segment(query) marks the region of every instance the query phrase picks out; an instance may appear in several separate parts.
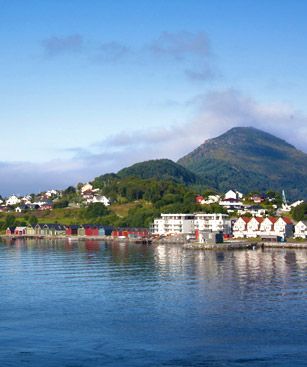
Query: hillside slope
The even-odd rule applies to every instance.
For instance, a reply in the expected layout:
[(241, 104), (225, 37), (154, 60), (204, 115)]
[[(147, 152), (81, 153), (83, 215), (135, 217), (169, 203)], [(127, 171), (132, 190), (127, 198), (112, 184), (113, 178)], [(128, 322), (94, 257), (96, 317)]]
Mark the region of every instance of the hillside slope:
[(192, 152), (180, 159), (177, 163), (187, 168), (203, 179), (204, 183), (219, 190), (224, 191), (230, 188), (235, 188), (244, 192), (255, 190), (264, 191), (270, 189), (281, 191), (283, 189), (293, 198), (302, 197), (307, 198), (307, 155), (285, 141), (263, 131), (254, 128), (244, 127), (238, 127), (230, 130), (218, 137), (206, 141)]
[(143, 162), (137, 163), (129, 167), (120, 170), (117, 174), (120, 178), (131, 177), (137, 177), (143, 179), (148, 179), (155, 178), (165, 180), (170, 179), (174, 181), (179, 183), (183, 183), (188, 185), (200, 183), (199, 177), (195, 174), (187, 169), (176, 163), (168, 159), (158, 159), (156, 160), (151, 160)]

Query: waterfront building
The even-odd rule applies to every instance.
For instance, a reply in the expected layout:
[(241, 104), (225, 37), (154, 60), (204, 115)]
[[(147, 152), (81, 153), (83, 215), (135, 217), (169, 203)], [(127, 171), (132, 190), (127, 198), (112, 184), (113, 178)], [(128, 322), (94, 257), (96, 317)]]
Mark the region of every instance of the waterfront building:
[(147, 228), (116, 228), (112, 230), (111, 236), (114, 238), (132, 238), (130, 239), (137, 238), (142, 238), (147, 237), (149, 236), (149, 232)]
[(27, 236), (31, 236), (35, 235), (35, 226), (28, 224), (26, 227), (26, 234)]
[(164, 235), (173, 234), (193, 234), (195, 231), (194, 225), (195, 215), (193, 214), (181, 214), (161, 214), (161, 218), (155, 219), (153, 228), (154, 230), (154, 234)]
[(293, 236), (293, 224), (290, 218), (286, 217), (265, 217), (267, 218), (255, 217), (250, 218), (244, 217), (239, 217), (233, 226), (233, 238), (251, 238), (255, 237), (268, 238), (270, 237), (275, 238), (279, 238), (284, 241), (288, 238)]
[(230, 234), (231, 232), (231, 222), (228, 215), (227, 214), (213, 213), (212, 214), (206, 213), (196, 213), (195, 215), (194, 224), (194, 228), (195, 230), (211, 232), (222, 232), (225, 234)]
[(43, 232), (43, 230), (44, 224), (42, 224), (38, 223), (37, 225), (36, 223), (35, 230), (35, 235), (37, 236), (41, 236)]
[(45, 236), (65, 236), (66, 232), (65, 226), (58, 224), (45, 224), (44, 226), (43, 224), (42, 235)]
[(17, 226), (15, 229), (14, 234), (17, 236), (22, 236), (26, 235), (26, 227), (24, 226)]
[(78, 225), (70, 225), (65, 227), (65, 232), (67, 236), (73, 236), (71, 235), (75, 236), (78, 235), (78, 230), (80, 226)]
[(240, 217), (234, 222), (233, 227), (233, 237), (238, 238), (244, 238), (246, 235), (247, 230), (247, 226), (248, 222), (252, 219), (249, 217)]
[(294, 236), (296, 238), (301, 238), (306, 239), (307, 237), (307, 221), (303, 220), (305, 221), (300, 221), (295, 225), (295, 229)]
[(16, 226), (15, 228), (15, 226), (10, 226), (12, 227), (8, 227), (6, 230), (6, 234), (7, 236), (11, 236), (14, 235), (15, 231)]

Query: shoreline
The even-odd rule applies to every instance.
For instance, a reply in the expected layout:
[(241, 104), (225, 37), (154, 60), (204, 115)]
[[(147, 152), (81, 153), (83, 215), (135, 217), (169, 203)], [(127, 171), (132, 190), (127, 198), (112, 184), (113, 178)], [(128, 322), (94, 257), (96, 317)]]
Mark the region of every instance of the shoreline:
[(307, 249), (307, 242), (280, 242), (276, 243), (259, 241), (261, 242), (251, 242), (245, 241), (235, 242), (229, 241), (216, 244), (197, 243), (195, 242), (187, 243), (181, 240), (173, 241), (158, 240), (146, 238), (142, 239), (132, 238), (113, 238), (110, 236), (52, 236), (30, 235), (11, 236), (7, 235), (0, 235), (0, 239), (15, 241), (19, 239), (30, 240), (67, 240), (70, 242), (75, 242), (89, 240), (99, 240), (111, 242), (117, 242), (132, 243), (145, 244), (180, 245), (185, 249), (192, 250), (252, 250), (268, 248), (289, 249)]
[(296, 243), (292, 242), (275, 243), (269, 242), (247, 242), (241, 241), (243, 242), (226, 242), (218, 244), (194, 243), (183, 244), (185, 249), (198, 250), (245, 250), (249, 249), (252, 250), (268, 248), (289, 249), (307, 249), (307, 242)]

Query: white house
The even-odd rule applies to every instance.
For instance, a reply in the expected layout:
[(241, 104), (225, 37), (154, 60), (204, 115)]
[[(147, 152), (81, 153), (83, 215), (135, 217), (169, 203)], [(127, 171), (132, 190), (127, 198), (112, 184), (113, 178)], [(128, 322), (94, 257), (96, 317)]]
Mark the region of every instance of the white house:
[(93, 196), (92, 198), (88, 198), (87, 201), (89, 203), (101, 203), (105, 205), (105, 206), (109, 206), (110, 205), (110, 201), (107, 197), (103, 196)]
[(219, 202), (219, 200), (222, 198), (218, 195), (209, 195), (207, 199), (203, 199), (201, 202), (201, 204), (207, 204), (207, 205)]
[(6, 201), (6, 205), (16, 205), (20, 203), (21, 201), (17, 196), (13, 195), (9, 197)]
[(155, 219), (154, 222), (154, 233), (159, 235), (174, 234), (190, 234), (194, 233), (194, 218), (195, 218), (194, 214), (161, 214), (161, 218)]
[(224, 196), (224, 200), (226, 201), (230, 199), (237, 200), (239, 200), (243, 198), (243, 194), (237, 191), (231, 190), (229, 190)]
[(248, 223), (247, 224), (247, 232), (246, 237), (250, 238), (257, 237), (259, 236), (260, 232), (260, 226), (264, 219), (261, 217), (252, 217)]
[(253, 216), (261, 217), (265, 215), (266, 214), (266, 210), (262, 207), (257, 205), (253, 205), (251, 206), (244, 206), (244, 209), (242, 209), (238, 210), (238, 214), (241, 215), (249, 214)]
[(242, 210), (244, 207), (243, 203), (240, 200), (236, 199), (228, 198), (230, 199), (225, 199), (220, 201), (219, 204), (220, 205), (227, 209), (228, 213), (229, 212), (236, 210)]
[(277, 220), (277, 218), (273, 217), (266, 217), (262, 222), (260, 225), (260, 235), (274, 235), (274, 225)]
[(261, 232), (260, 228), (264, 220), (262, 217), (241, 217), (236, 220), (236, 221), (233, 226), (233, 237), (236, 238), (252, 238), (260, 236)]
[(270, 236), (279, 237), (283, 240), (293, 235), (293, 226), (292, 222), (289, 218), (285, 217), (275, 218), (277, 217), (265, 217), (267, 218), (256, 217), (248, 218), (244, 217), (240, 217), (233, 225), (233, 236), (236, 238), (240, 238), (263, 237)]
[(81, 194), (83, 195), (85, 193), (93, 190), (93, 186), (89, 183), (87, 183), (81, 187)]
[(294, 236), (296, 238), (301, 238), (306, 239), (307, 237), (307, 221), (300, 221), (295, 225), (295, 229)]
[(197, 213), (195, 216), (194, 224), (195, 230), (203, 231), (218, 232), (222, 232), (226, 234), (230, 234), (231, 232), (231, 222), (227, 214), (218, 214)]
[(48, 198), (51, 198), (52, 196), (56, 196), (58, 192), (56, 190), (52, 189), (50, 190), (48, 190), (45, 194), (44, 196)]
[(284, 240), (285, 239), (288, 237), (292, 237), (293, 235), (293, 223), (290, 218), (286, 217), (281, 217), (275, 222), (274, 227), (274, 235), (279, 236)]
[(251, 219), (252, 218), (246, 217), (239, 217), (235, 222), (233, 225), (233, 237), (236, 238), (242, 238), (246, 237), (247, 231), (247, 225)]

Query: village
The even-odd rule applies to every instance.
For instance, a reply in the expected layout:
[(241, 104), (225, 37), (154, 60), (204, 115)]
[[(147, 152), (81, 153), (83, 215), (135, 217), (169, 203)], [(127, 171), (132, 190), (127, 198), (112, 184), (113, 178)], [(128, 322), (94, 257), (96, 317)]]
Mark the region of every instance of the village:
[[(303, 240), (307, 238), (307, 222), (302, 220), (295, 222), (290, 215), (291, 210), (305, 201), (301, 200), (289, 204), (283, 191), (279, 202), (272, 194), (272, 197), (264, 194), (254, 194), (248, 197), (237, 190), (230, 190), (223, 195), (212, 194), (205, 196), (199, 195), (195, 196), (195, 203), (201, 207), (217, 204), (223, 211), (211, 213), (202, 212), (190, 213), (161, 213), (160, 217), (154, 219), (152, 225), (148, 228), (117, 227), (110, 225), (94, 224), (96, 223), (66, 225), (59, 223), (34, 223), (21, 226), (10, 226), (6, 228), (5, 235), (11, 237), (62, 238), (94, 238), (117, 239), (134, 241), (139, 240), (169, 242), (221, 243), (225, 241), (247, 240), (256, 239), (267, 242), (285, 242), (290, 239)], [(29, 195), (19, 197), (14, 194), (5, 200), (1, 199), (0, 212), (6, 212), (14, 211), (18, 213), (34, 210), (43, 211), (52, 211), (61, 200), (63, 192), (53, 189), (43, 193), (39, 196)], [(100, 203), (106, 207), (110, 206), (112, 200), (101, 194), (100, 189), (95, 189), (89, 182), (77, 188), (81, 199), (78, 203), (74, 202), (67, 202), (67, 208), (88, 205), (95, 203)]]

